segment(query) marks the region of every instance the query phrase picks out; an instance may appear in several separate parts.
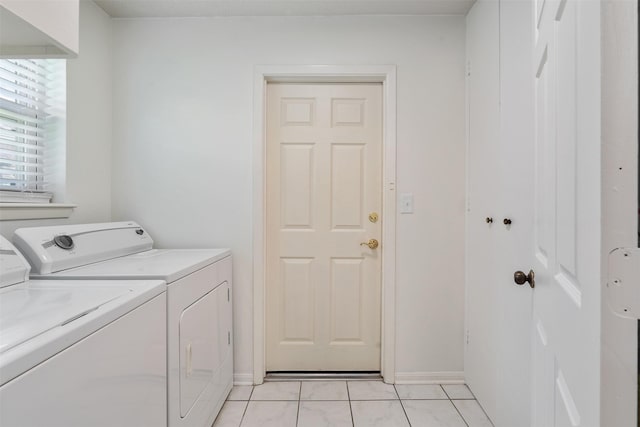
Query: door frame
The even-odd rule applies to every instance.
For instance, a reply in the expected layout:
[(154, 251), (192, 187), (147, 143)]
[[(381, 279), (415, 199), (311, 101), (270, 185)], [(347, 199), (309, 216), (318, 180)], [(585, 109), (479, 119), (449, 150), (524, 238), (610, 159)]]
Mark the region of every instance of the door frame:
[(253, 384), (262, 384), (266, 373), (265, 351), (266, 321), (265, 315), (266, 271), (265, 267), (266, 243), (265, 235), (266, 227), (266, 116), (267, 84), (271, 82), (296, 83), (383, 83), (382, 186), (382, 238), (381, 253), (382, 259), (381, 288), (381, 374), (386, 383), (395, 383), (395, 320), (396, 216), (396, 65), (262, 65), (254, 67), (253, 128), (253, 330)]

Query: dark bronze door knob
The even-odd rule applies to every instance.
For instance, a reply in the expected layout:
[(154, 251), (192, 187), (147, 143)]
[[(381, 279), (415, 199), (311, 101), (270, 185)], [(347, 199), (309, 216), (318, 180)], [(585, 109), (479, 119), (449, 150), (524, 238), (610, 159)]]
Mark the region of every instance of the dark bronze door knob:
[(531, 271), (527, 274), (521, 271), (516, 271), (514, 274), (514, 282), (519, 285), (523, 285), (528, 282), (531, 288), (535, 288), (535, 274), (533, 270), (529, 270)]

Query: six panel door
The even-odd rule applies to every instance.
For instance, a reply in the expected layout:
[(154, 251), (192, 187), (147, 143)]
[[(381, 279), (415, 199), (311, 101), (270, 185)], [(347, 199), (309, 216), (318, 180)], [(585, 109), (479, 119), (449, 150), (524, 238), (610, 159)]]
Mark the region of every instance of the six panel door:
[(534, 293), (532, 335), (533, 401), (533, 425), (541, 427), (599, 426), (600, 294), (600, 184), (601, 176), (600, 153), (600, 15), (600, 2), (568, 0), (535, 0), (534, 5), (534, 29), (535, 125), (534, 230), (533, 255), (536, 284)]
[[(380, 371), (380, 312), (381, 276), (380, 249), (360, 244), (381, 237), (381, 194), (382, 84), (284, 84), (272, 83), (267, 88), (267, 174), (266, 203), (267, 211), (266, 276), (266, 371)], [(369, 220), (369, 214), (378, 214), (378, 220)]]

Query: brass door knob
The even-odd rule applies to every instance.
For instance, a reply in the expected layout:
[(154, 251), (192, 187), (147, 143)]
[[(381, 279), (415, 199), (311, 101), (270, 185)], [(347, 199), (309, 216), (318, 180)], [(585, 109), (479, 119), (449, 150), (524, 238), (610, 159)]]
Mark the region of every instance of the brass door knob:
[(374, 239), (370, 239), (368, 242), (364, 242), (360, 243), (360, 246), (364, 246), (365, 245), (369, 247), (371, 249), (376, 249), (379, 245), (379, 244), (378, 240)]
[(523, 285), (523, 284), (528, 282), (531, 288), (535, 288), (535, 274), (533, 270), (529, 270), (531, 271), (527, 274), (521, 271), (516, 271), (514, 274), (514, 282), (519, 285)]

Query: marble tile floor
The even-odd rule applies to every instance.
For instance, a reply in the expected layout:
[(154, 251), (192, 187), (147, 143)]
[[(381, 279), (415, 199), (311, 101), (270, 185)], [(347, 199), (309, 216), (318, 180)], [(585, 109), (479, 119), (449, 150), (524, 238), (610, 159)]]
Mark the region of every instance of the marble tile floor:
[(490, 421), (466, 385), (391, 385), (378, 381), (315, 381), (295, 381), (267, 382), (258, 386), (235, 386), (212, 427), (405, 427), (493, 427)]

